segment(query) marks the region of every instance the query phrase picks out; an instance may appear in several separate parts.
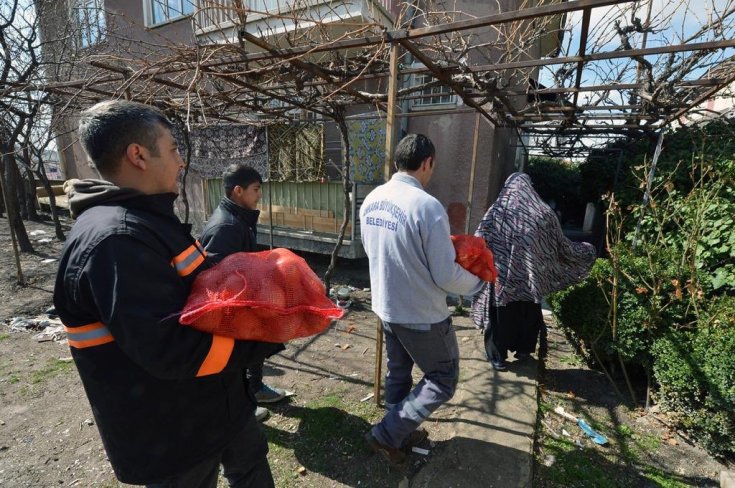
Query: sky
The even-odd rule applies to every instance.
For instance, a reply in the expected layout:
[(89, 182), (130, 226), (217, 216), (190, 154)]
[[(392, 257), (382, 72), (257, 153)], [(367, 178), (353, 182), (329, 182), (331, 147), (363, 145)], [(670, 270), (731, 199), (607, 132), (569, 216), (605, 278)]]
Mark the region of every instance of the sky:
[[(654, 31), (648, 35), (646, 47), (654, 47), (682, 43), (684, 39), (691, 36), (716, 13), (733, 8), (733, 0), (688, 0), (678, 1), (652, 0), (651, 26)], [(629, 25), (632, 5), (636, 8), (635, 16), (644, 21), (649, 3), (644, 1), (597, 8), (591, 11), (590, 33), (588, 37), (587, 53), (593, 45), (595, 52), (610, 52), (620, 47), (620, 40), (614, 29), (614, 20), (620, 18), (622, 25)], [(576, 11), (567, 17), (567, 30), (564, 41), (564, 51), (561, 56), (578, 54), (581, 27), (582, 11)], [(735, 38), (735, 17), (733, 17), (719, 38)], [(552, 71), (558, 69), (558, 64), (541, 74), (540, 81), (547, 86), (553, 85)], [(590, 67), (606, 65), (614, 69), (628, 62), (625, 58), (619, 60), (591, 63)], [(596, 80), (603, 81), (589, 68), (583, 75), (583, 83), (590, 84)], [(642, 48), (642, 34), (631, 34), (630, 39), (631, 45), (635, 48)], [(714, 34), (710, 33), (689, 42), (700, 42), (716, 40)], [(735, 54), (735, 49), (729, 49), (720, 54), (726, 56)], [(656, 61), (657, 56), (646, 57), (651, 63)]]
[[(735, 8), (735, 0), (651, 0), (651, 26), (654, 31), (647, 36), (646, 48), (690, 42), (702, 42), (735, 38), (735, 14), (724, 23), (724, 29), (716, 35), (711, 32), (693, 39), (689, 39), (704, 25), (721, 13)], [(635, 7), (635, 16), (645, 22), (649, 1), (634, 2), (592, 9), (587, 48), (587, 53), (616, 51), (621, 45), (620, 39), (614, 28), (614, 20), (621, 19), (621, 25), (630, 25), (631, 9)], [(583, 71), (582, 85), (607, 84), (614, 80), (624, 83), (634, 82), (636, 75), (636, 62), (626, 58), (588, 63)], [(578, 54), (581, 28), (582, 10), (567, 15), (566, 29), (561, 56), (574, 56)], [(548, 88), (555, 85), (553, 74), (561, 65), (550, 65), (540, 72), (539, 81)], [(645, 57), (649, 62), (654, 63), (654, 76), (662, 71), (667, 55)], [(718, 52), (707, 59), (713, 62), (735, 55), (735, 48), (729, 48)], [(635, 33), (629, 37), (632, 48), (643, 48), (643, 35)], [(579, 103), (594, 103), (599, 95), (590, 92), (580, 94)], [(611, 92), (611, 102), (626, 103), (627, 93)], [(706, 73), (706, 66), (692, 71), (685, 79), (698, 79)], [(574, 84), (574, 75), (564, 85)], [(679, 56), (687, 56), (686, 52)]]

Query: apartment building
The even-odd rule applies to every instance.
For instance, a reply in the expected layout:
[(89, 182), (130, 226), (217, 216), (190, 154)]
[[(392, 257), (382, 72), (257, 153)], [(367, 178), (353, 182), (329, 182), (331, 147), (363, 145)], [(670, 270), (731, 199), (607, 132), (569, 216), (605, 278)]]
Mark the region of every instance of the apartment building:
[[(361, 22), (377, 23), (389, 31), (399, 19), (405, 23), (413, 18), (412, 27), (422, 27), (426, 14), (422, 1), (372, 0), (69, 0), (68, 6), (45, 9), (46, 20), (42, 26), (47, 38), (58, 35), (59, 19), (68, 14), (67, 22), (78, 22), (82, 27), (74, 40), (81, 49), (96, 46), (102, 50), (114, 48), (115, 38), (136, 39), (135, 48), (144, 51), (157, 46), (242, 43), (242, 30), (277, 47), (284, 47), (285, 34), (301, 28), (312, 18), (334, 38)], [(506, 176), (522, 164), (518, 133), (510, 127), (495, 127), (479, 116), (447, 86), (434, 85), (401, 102), (397, 134), (422, 133), (430, 137), (437, 147), (437, 166), (427, 191), (439, 199), (448, 210), (452, 233), (473, 232), (486, 209), (494, 200)], [(265, 206), (259, 241), (276, 245), (328, 253), (333, 247), (344, 207), (339, 169), (342, 164), (342, 141), (334, 122), (301, 113), (294, 118), (321, 127), (321, 157), (326, 166), (323, 175), (316, 181), (270, 181), (266, 190)], [(383, 180), (382, 162), (385, 137), (385, 117), (369, 105), (356, 105), (348, 110), (353, 160), (352, 223), (363, 196)], [(206, 171), (190, 171), (187, 183), (189, 218), (196, 230), (201, 228), (221, 195), (221, 185), (216, 175)], [(519, 0), (492, 2), (481, 0), (453, 0), (433, 3), (444, 7), (456, 18), (473, 18), (529, 6)], [(71, 131), (59, 136), (62, 167), (66, 177), (95, 177)], [(342, 254), (348, 257), (363, 256), (357, 225), (350, 225)], [(558, 37), (541, 38), (527, 55), (540, 57), (554, 51)], [(401, 87), (424, 84), (432, 78), (421, 72), (400, 77)], [(491, 28), (480, 28), (471, 33), (476, 43), (491, 43), (498, 35)], [(403, 69), (422, 67), (420, 63), (407, 56), (403, 58)], [(526, 102), (526, 96), (520, 96), (510, 102), (521, 109)], [(238, 15), (233, 7), (238, 5), (249, 8), (247, 15)], [(493, 59), (468, 59), (469, 64), (486, 64)], [(244, 46), (251, 53), (262, 48), (251, 43)], [(76, 122), (72, 116), (65, 123), (71, 130)], [(521, 92), (527, 80), (518, 80)], [(197, 163), (200, 168), (207, 164), (206, 158)], [(122, 35), (105, 35), (106, 29)], [(301, 23), (293, 21), (295, 9)], [(266, 159), (273, 156), (265, 150)]]

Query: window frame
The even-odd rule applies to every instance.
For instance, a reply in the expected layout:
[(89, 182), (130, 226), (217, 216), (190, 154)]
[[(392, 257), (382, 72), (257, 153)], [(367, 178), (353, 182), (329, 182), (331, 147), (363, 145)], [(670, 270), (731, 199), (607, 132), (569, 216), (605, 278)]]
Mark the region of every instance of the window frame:
[[(189, 18), (194, 15), (197, 9), (197, 0), (143, 0), (144, 23), (146, 27), (155, 28), (185, 19)], [(157, 22), (154, 9), (155, 5), (159, 5), (162, 13), (163, 19)], [(177, 2), (179, 10), (174, 10), (175, 16), (170, 16), (170, 4), (173, 1)], [(187, 5), (189, 10), (187, 12)]]
[[(457, 94), (448, 86), (442, 84), (437, 86), (423, 89), (422, 91), (413, 95), (420, 95), (420, 98), (415, 98), (411, 100), (411, 110), (434, 109), (438, 107), (457, 107), (459, 104)], [(429, 73), (418, 73), (411, 75), (411, 86), (414, 87), (426, 83), (425, 79), (428, 78), (432, 80), (437, 80)], [(425, 100), (439, 97), (440, 101), (435, 103), (434, 102), (424, 103)], [(423, 68), (423, 64), (414, 64), (412, 68)], [(443, 97), (447, 97), (449, 101), (441, 101)], [(425, 93), (425, 90), (430, 90), (430, 93)], [(433, 91), (438, 89), (440, 91)]]

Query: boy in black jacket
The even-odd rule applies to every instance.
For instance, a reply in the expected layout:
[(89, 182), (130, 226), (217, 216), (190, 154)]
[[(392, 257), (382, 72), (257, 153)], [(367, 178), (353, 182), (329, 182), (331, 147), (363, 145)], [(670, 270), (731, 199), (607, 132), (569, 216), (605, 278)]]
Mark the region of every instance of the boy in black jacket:
[(108, 101), (95, 105), (81, 114), (79, 136), (85, 150), (104, 180), (72, 180), (69, 207), (78, 218), (62, 250), (54, 292), (54, 304), (66, 330), (70, 347), (114, 472), (121, 482), (158, 487), (216, 487), (220, 463), (231, 487), (272, 488), (274, 484), (266, 456), (269, 446), (253, 414), (256, 407), (242, 385), (241, 370), (251, 364), (262, 364), (264, 358), (280, 350), (283, 346), (216, 336), (181, 326), (176, 318), (186, 302), (194, 277), (208, 265), (204, 249), (190, 235), (190, 226), (181, 223), (172, 208), (178, 191), (177, 177), (183, 165), (168, 119), (154, 107), (127, 101)]
[[(233, 164), (223, 173), (223, 182), (226, 195), (208, 221), (199, 239), (208, 254), (216, 262), (235, 252), (257, 252), (257, 223), (260, 212), (256, 207), (262, 196), (262, 178), (256, 170), (244, 164)], [(267, 385), (263, 381), (263, 362), (259, 364), (251, 364), (245, 372), (245, 381), (258, 403), (272, 403), (282, 400), (287, 395), (284, 390)], [(259, 420), (264, 420), (270, 412), (258, 405), (255, 416)]]

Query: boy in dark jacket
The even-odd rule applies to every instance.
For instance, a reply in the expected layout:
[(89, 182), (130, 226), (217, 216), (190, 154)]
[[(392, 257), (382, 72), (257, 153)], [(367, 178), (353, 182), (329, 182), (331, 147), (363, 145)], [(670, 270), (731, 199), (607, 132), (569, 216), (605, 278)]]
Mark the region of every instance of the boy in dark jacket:
[[(232, 164), (222, 176), (226, 195), (208, 221), (199, 239), (210, 257), (216, 262), (235, 252), (257, 252), (257, 223), (260, 212), (256, 207), (262, 196), (262, 178), (256, 170), (244, 164)], [(273, 403), (285, 398), (286, 394), (284, 390), (267, 385), (263, 381), (263, 362), (259, 364), (251, 364), (245, 372), (245, 382), (258, 403)], [(255, 415), (258, 420), (264, 420), (270, 412), (258, 405)]]
[(84, 149), (104, 180), (71, 181), (70, 208), (78, 218), (62, 250), (54, 292), (54, 304), (67, 332), (69, 344), (114, 472), (121, 482), (158, 487), (216, 487), (220, 463), (231, 486), (267, 488), (274, 485), (267, 459), (267, 442), (253, 414), (256, 407), (246, 392), (240, 376), (242, 369), (280, 350), (283, 346), (216, 336), (181, 326), (176, 318), (186, 302), (194, 277), (208, 265), (204, 249), (190, 235), (190, 226), (181, 223), (172, 208), (178, 191), (177, 178), (183, 164), (167, 118), (153, 107), (126, 101), (108, 101), (95, 105), (81, 114), (79, 134)]

